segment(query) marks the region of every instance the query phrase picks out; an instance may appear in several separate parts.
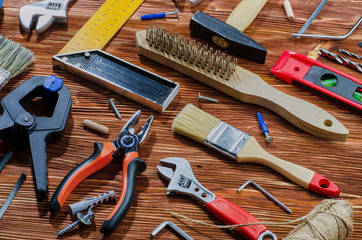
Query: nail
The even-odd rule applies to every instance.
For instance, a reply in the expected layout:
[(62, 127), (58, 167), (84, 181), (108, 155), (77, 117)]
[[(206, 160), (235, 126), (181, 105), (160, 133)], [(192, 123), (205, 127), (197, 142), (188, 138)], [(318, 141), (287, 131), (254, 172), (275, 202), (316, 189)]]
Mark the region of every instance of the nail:
[(203, 99), (206, 100), (213, 102), (220, 102), (217, 100), (212, 98), (206, 97), (201, 95), (199, 91), (197, 100)]
[(114, 99), (112, 98), (108, 100), (110, 107), (112, 108), (118, 119), (121, 119), (122, 118), (119, 112), (114, 103)]

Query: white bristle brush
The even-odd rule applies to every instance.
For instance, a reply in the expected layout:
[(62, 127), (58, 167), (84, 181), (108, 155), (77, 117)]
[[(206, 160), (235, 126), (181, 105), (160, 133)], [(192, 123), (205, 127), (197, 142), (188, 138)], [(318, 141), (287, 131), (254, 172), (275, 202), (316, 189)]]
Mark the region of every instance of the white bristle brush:
[(25, 70), (34, 60), (34, 55), (32, 51), (11, 40), (10, 40), (5, 37), (0, 35), (0, 91), (4, 87), (9, 80)]
[(196, 141), (204, 144), (232, 158), (238, 162), (251, 162), (265, 165), (273, 169), (294, 182), (304, 188), (322, 195), (335, 197), (340, 194), (339, 188), (331, 181), (317, 173), (309, 169), (278, 158), (266, 152), (257, 142), (255, 138), (238, 129), (235, 128), (228, 124), (205, 112), (191, 104), (187, 104), (174, 120), (172, 126), (172, 130), (192, 139)]

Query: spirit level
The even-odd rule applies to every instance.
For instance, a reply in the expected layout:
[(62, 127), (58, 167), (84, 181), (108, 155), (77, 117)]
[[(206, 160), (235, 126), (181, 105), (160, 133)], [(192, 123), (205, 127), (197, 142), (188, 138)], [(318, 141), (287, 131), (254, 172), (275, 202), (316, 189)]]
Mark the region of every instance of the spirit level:
[(340, 71), (300, 54), (286, 50), (271, 70), (272, 73), (282, 80), (290, 84), (307, 91), (324, 99), (342, 108), (362, 116), (362, 82), (357, 79)]

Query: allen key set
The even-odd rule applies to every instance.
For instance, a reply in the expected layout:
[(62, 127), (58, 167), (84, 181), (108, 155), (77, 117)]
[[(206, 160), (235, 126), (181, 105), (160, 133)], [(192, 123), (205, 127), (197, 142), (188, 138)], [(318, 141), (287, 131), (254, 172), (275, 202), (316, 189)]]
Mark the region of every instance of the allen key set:
[[(0, 173), (0, 219), (2, 223), (1, 239), (187, 239), (293, 240), (297, 239), (334, 240), (359, 239), (362, 227), (358, 222), (361, 215), (360, 160), (362, 145), (362, 53), (361, 16), (362, 4), (357, 1), (238, 0), (107, 0), (95, 1), (43, 0), (27, 3), (12, 0), (0, 1)], [(247, 181), (235, 189), (243, 179)], [(244, 189), (251, 184), (255, 189)]]

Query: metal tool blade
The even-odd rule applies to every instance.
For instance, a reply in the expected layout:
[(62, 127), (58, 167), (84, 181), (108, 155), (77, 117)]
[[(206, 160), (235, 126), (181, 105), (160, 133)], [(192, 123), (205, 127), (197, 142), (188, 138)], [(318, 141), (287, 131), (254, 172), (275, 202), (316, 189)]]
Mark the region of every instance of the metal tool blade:
[(298, 34), (300, 34), (304, 33), (313, 21), (317, 16), (327, 2), (329, 0), (322, 0), (318, 7), (315, 10), (304, 25), (302, 27), (299, 31)]
[(162, 166), (160, 166), (158, 164), (157, 169), (159, 174), (165, 179), (169, 181), (171, 180), (174, 174), (174, 172), (171, 168)]
[(9, 151), (5, 156), (0, 162), (0, 173), (5, 166), (9, 160), (13, 155), (13, 152)]
[(6, 211), (9, 206), (20, 188), (25, 180), (26, 180), (26, 175), (23, 173), (22, 173), (17, 182), (13, 188), (9, 195), (2, 206), (0, 210), (0, 220), (1, 220)]

